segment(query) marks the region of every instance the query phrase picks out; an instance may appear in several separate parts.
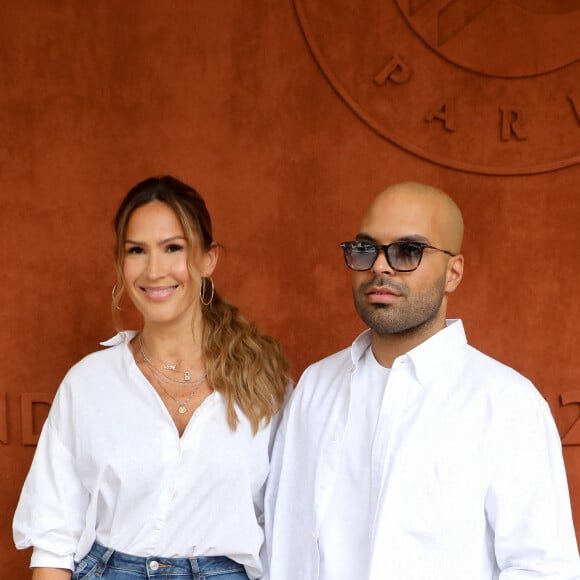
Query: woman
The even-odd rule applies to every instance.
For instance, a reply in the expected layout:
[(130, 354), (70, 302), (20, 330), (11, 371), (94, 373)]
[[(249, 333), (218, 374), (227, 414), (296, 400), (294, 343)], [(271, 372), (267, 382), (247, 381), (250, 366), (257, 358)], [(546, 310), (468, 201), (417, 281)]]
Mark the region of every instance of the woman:
[(59, 389), (46, 422), (15, 514), (14, 531), (17, 548), (32, 547), (33, 580), (87, 579), (95, 576), (107, 580), (162, 578), (229, 580), (260, 578), (259, 552), (264, 538), (261, 525), (263, 490), (269, 467), (269, 450), (273, 419), (282, 406), (289, 379), (288, 364), (277, 342), (263, 335), (216, 292), (211, 277), (218, 258), (218, 248), (212, 237), (211, 220), (202, 197), (192, 188), (170, 176), (148, 179), (135, 186), (122, 202), (115, 219), (117, 284), (113, 292), (113, 317), (119, 330), (122, 297), (126, 294), (143, 317), (142, 331), (125, 331), (103, 344), (110, 347), (85, 357), (69, 371)]

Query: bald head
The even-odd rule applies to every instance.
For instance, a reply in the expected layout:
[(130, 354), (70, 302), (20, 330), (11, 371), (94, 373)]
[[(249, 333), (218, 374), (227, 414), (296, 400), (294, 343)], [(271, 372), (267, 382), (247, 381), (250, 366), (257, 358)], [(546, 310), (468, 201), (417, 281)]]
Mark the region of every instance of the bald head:
[(381, 230), (381, 223), (392, 231), (384, 232), (383, 238), (387, 235), (392, 241), (414, 235), (426, 237), (431, 244), (448, 250), (454, 253), (460, 253), (464, 227), (461, 212), (455, 202), (445, 193), (433, 187), (415, 182), (404, 182), (390, 186), (378, 195), (365, 212), (361, 224), (361, 233), (372, 233), (368, 230)]
[[(433, 187), (414, 182), (405, 182), (391, 186), (378, 195), (364, 214), (357, 240), (374, 246), (375, 252), (369, 252), (373, 264), (367, 269), (352, 268), (352, 287), (355, 306), (359, 315), (372, 331), (373, 351), (383, 366), (389, 366), (396, 356), (414, 347), (445, 327), (448, 296), (455, 291), (462, 279), (464, 259), (460, 252), (463, 233), (463, 221), (460, 210), (449, 196)], [(398, 249), (406, 244), (398, 244), (393, 252), (388, 251), (397, 242), (416, 242), (421, 244), (421, 254), (408, 250), (415, 260), (408, 259), (404, 252), (399, 260)], [(397, 268), (402, 263), (404, 268)]]

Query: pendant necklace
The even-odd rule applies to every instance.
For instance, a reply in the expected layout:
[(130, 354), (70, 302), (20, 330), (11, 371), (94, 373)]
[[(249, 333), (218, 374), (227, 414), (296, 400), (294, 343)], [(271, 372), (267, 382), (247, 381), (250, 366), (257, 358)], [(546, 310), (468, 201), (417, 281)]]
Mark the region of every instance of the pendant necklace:
[[(177, 412), (181, 415), (186, 414), (189, 410), (187, 406), (196, 393), (199, 387), (207, 378), (207, 374), (205, 373), (193, 380), (191, 380), (190, 372), (186, 371), (184, 378), (184, 380), (175, 379), (168, 377), (158, 369), (155, 366), (147, 356), (142, 343), (141, 336), (139, 336), (139, 348), (141, 356), (154, 377), (158, 385), (169, 398), (174, 401), (177, 406)], [(184, 400), (177, 400), (163, 385), (164, 379), (174, 382), (181, 383), (185, 383), (189, 386), (193, 386), (194, 388)]]
[(198, 379), (198, 382), (192, 392), (183, 400), (179, 400), (174, 397), (170, 392), (166, 390), (161, 381), (157, 377), (157, 382), (159, 386), (165, 393), (165, 394), (175, 402), (177, 406), (177, 412), (181, 415), (186, 414), (189, 410), (187, 406), (192, 398), (196, 393), (200, 384), (205, 380), (205, 374), (202, 378)]
[(153, 366), (147, 363), (148, 367), (155, 378), (158, 385), (168, 397), (176, 403), (177, 407), (177, 411), (181, 416), (189, 411), (187, 406), (196, 393), (202, 383), (206, 380), (207, 376), (206, 373), (189, 383), (194, 387), (188, 396), (183, 400), (179, 400), (172, 395), (163, 385), (163, 379), (160, 375), (160, 372)]
[[(194, 384), (198, 382), (198, 380), (206, 377), (205, 373), (201, 376), (192, 380), (190, 369), (183, 372), (183, 380), (178, 379), (167, 375), (156, 368), (154, 364), (150, 359), (145, 350), (142, 340), (141, 333), (138, 339), (139, 349), (143, 359), (150, 368), (155, 368), (161, 376), (162, 376), (167, 380), (176, 383), (181, 383)], [(163, 369), (174, 371), (176, 372), (177, 364), (167, 364), (162, 362)]]

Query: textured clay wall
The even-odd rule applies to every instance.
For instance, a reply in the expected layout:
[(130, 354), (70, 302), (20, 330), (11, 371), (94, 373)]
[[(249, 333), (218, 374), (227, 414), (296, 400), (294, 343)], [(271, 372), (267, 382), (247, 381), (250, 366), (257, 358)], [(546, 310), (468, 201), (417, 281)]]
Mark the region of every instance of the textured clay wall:
[(113, 281), (111, 220), (119, 199), (136, 181), (153, 174), (172, 173), (197, 187), (205, 196), (215, 221), (216, 237), (225, 247), (215, 280), (221, 292), (285, 345), (297, 375), (308, 363), (350, 343), (361, 326), (351, 306), (349, 279), (337, 244), (355, 233), (362, 209), (384, 185), (410, 179), (431, 183), (451, 193), (464, 211), (466, 276), (452, 302), (450, 315), (463, 317), (471, 343), (529, 376), (550, 403), (563, 441), (577, 525), (580, 530), (580, 372), (576, 363), (579, 309), (580, 137), (580, 48), (576, 36), (580, 20), (580, 2), (510, 1), (371, 0), (357, 3), (341, 0), (176, 1), (38, 0), (6, 3), (0, 7), (0, 118), (3, 136), (0, 146), (0, 346), (3, 364), (0, 383), (0, 578), (26, 578), (29, 553), (17, 553), (11, 546), (11, 517), (50, 401), (67, 367), (114, 333), (108, 312)]

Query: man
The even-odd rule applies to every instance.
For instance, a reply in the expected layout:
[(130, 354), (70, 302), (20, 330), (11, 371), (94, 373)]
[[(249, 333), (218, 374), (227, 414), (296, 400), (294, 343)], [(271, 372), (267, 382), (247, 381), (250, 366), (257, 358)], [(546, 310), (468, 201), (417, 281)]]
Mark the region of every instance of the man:
[(464, 259), (460, 253), (463, 231), (462, 215), (450, 196), (418, 182), (393, 185), (378, 196), (364, 215), (356, 241), (341, 243), (347, 265), (352, 269), (352, 289), (357, 313), (369, 327), (352, 346), (307, 368), (285, 411), (275, 443), (266, 501), (266, 577), (275, 580), (512, 580), (525, 578), (563, 580), (580, 579), (580, 566), (559, 437), (546, 402), (526, 378), (468, 345), (461, 321), (445, 320), (448, 298), (461, 282)]

